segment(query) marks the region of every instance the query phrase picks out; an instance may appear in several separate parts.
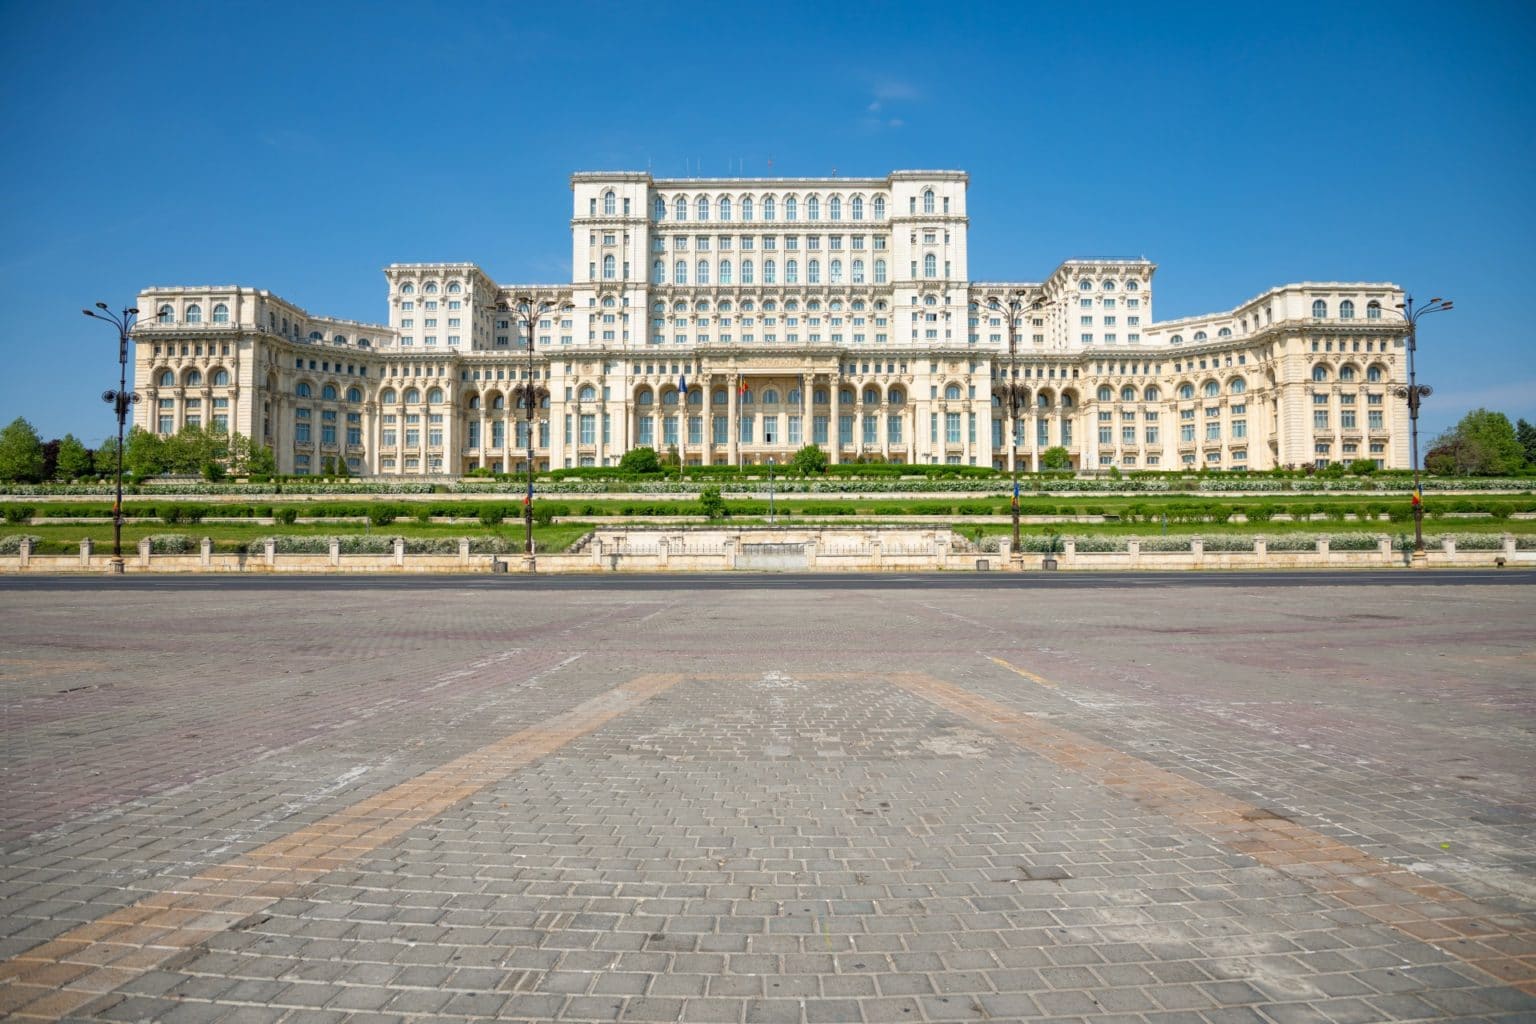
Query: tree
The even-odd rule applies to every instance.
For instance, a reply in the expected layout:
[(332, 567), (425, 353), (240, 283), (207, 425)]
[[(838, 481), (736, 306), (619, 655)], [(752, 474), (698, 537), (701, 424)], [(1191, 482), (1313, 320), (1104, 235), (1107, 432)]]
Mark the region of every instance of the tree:
[(659, 473), (662, 468), (660, 461), (654, 448), (647, 446), (633, 448), (622, 456), (618, 467), (621, 471), (633, 473)]
[(807, 444), (798, 450), (791, 458), (790, 465), (803, 476), (825, 473), (828, 463), (828, 458), (826, 454), (817, 444)]
[(276, 474), (276, 464), (275, 455), (271, 447), (262, 445), (252, 447), (245, 464), (245, 471), (251, 478), (267, 478)]
[(709, 520), (724, 519), (728, 514), (728, 510), (719, 488), (715, 487), (701, 489), (699, 497), (700, 510)]
[(1523, 449), (1526, 468), (1531, 469), (1536, 469), (1536, 426), (1522, 418), (1517, 421), (1516, 428), (1517, 437)]
[(1425, 467), (1432, 473), (1451, 475), (1503, 476), (1518, 473), (1525, 464), (1525, 452), (1515, 428), (1504, 414), (1479, 408), (1467, 413), (1457, 425), (1433, 440), (1425, 457)]
[(1046, 449), (1042, 454), (1041, 459), (1042, 468), (1048, 470), (1065, 470), (1071, 468), (1071, 460), (1069, 450), (1062, 446), (1054, 446)]
[(123, 462), (125, 470), (137, 478), (156, 475), (168, 471), (168, 464), (165, 440), (157, 434), (136, 426), (129, 431), (123, 452)]
[(0, 481), (11, 482), (40, 482), (44, 477), (44, 464), (43, 443), (36, 431), (26, 419), (19, 417), (0, 431)]
[(66, 481), (90, 475), (93, 470), (91, 454), (73, 434), (67, 433), (59, 442), (56, 464), (55, 478)]

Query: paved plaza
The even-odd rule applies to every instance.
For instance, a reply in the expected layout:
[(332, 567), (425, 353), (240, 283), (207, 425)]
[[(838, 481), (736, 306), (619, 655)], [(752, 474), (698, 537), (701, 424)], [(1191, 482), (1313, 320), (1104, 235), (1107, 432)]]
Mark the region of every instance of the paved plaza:
[(0, 580), (4, 784), (0, 866), (0, 1014), (19, 1020), (299, 1022), (509, 1020), (771, 1022), (1038, 1020), (1194, 1024), (1536, 1019), (1536, 590), (1528, 573), (1396, 574), (1385, 576), (855, 579), (286, 579)]

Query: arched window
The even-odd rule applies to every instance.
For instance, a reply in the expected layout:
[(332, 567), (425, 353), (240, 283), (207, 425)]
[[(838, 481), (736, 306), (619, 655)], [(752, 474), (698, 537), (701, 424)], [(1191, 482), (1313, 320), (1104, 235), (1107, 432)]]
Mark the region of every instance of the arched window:
[(1353, 319), (1355, 314), (1355, 307), (1353, 301), (1346, 299), (1340, 302), (1338, 315), (1340, 319)]
[(925, 278), (935, 278), (937, 273), (936, 254), (929, 253), (924, 255), (923, 265)]
[(807, 265), (807, 284), (820, 284), (820, 263), (818, 259), (813, 258), (808, 260)]
[(318, 343), (323, 342), (324, 338), (320, 331), (311, 331), (308, 336), (308, 340), (313, 343)]
[(1061, 395), (1060, 404), (1063, 409), (1071, 409), (1075, 403), (1074, 395), (1070, 392), (1065, 392)]
[(1178, 390), (1179, 398), (1183, 400), (1189, 400), (1194, 398), (1195, 394), (1194, 386), (1190, 383), (1185, 383), (1180, 385)]
[(162, 387), (175, 387), (175, 375), (173, 371), (165, 370), (158, 376), (158, 384)]
[(1228, 338), (1232, 336), (1232, 332), (1230, 328), (1224, 327), (1218, 330), (1218, 338)]
[(174, 313), (172, 305), (166, 304), (159, 308), (157, 316), (157, 322), (164, 324), (169, 324), (174, 322)]
[(841, 259), (832, 259), (829, 264), (829, 283), (834, 284), (838, 284), (842, 283), (843, 277), (843, 265)]
[(701, 388), (695, 387), (689, 391), (687, 400), (690, 406), (702, 406), (704, 396)]
[(211, 377), (211, 384), (216, 387), (227, 387), (230, 382), (230, 376), (227, 370), (219, 369), (214, 371)]
[(1160, 390), (1157, 386), (1153, 385), (1147, 387), (1144, 392), (1144, 400), (1148, 402), (1160, 401)]
[(842, 203), (839, 197), (834, 196), (829, 199), (828, 204), (828, 216), (829, 220), (836, 221), (841, 220), (842, 214)]
[(935, 212), (935, 195), (932, 189), (927, 189), (923, 192), (922, 201), (922, 212), (926, 214), (931, 214)]
[(733, 267), (732, 262), (728, 259), (724, 259), (720, 261), (719, 270), (719, 283), (722, 285), (728, 285), (733, 284)]
[(863, 198), (859, 196), (854, 196), (850, 202), (850, 207), (851, 219), (857, 221), (862, 221), (864, 218), (864, 202)]
[(1234, 395), (1242, 394), (1246, 392), (1246, 382), (1244, 378), (1238, 377), (1232, 379), (1229, 384), (1229, 392)]
[(958, 400), (961, 396), (961, 390), (958, 384), (950, 383), (945, 388), (944, 396), (946, 400)]
[(815, 195), (807, 198), (806, 204), (807, 220), (815, 221), (820, 219), (820, 200)]
[(1367, 304), (1366, 313), (1367, 320), (1376, 320), (1381, 318), (1381, 307), (1379, 302), (1373, 300)]
[(753, 201), (750, 196), (746, 196), (741, 199), (740, 205), (741, 213), (741, 219), (744, 221), (752, 221), (753, 217)]
[(777, 404), (779, 401), (779, 394), (776, 389), (770, 387), (764, 389), (762, 396), (762, 400), (764, 404)]
[(1341, 382), (1354, 382), (1357, 378), (1357, 371), (1354, 366), (1346, 365), (1340, 369), (1339, 378)]
[(432, 388), (427, 393), (427, 404), (432, 405), (441, 404), (445, 398), (442, 390), (438, 388)]
[(719, 406), (723, 406), (727, 404), (727, 395), (725, 389), (719, 388), (712, 393), (711, 401), (713, 405)]
[(840, 403), (851, 405), (854, 403), (855, 393), (852, 388), (840, 388), (838, 393)]
[(687, 203), (684, 197), (678, 196), (674, 203), (674, 220), (683, 221), (687, 221)]
[(397, 397), (395, 390), (391, 388), (385, 388), (380, 395), (380, 400), (381, 404), (395, 404)]
[(829, 400), (829, 391), (825, 388), (817, 388), (813, 390), (813, 405), (827, 405)]
[(721, 221), (730, 221), (732, 218), (732, 204), (731, 199), (727, 196), (722, 196), (718, 201), (718, 219)]
[(748, 285), (754, 284), (754, 262), (750, 259), (743, 259), (741, 266), (741, 284)]
[(741, 404), (754, 404), (755, 398), (753, 391), (748, 388), (740, 391), (740, 400)]
[(1207, 333), (1204, 331), (1196, 331), (1193, 337), (1193, 341), (1198, 343), (1207, 340)]
[(678, 392), (674, 389), (669, 389), (662, 394), (662, 406), (676, 406), (678, 403)]
[(1082, 292), (1087, 292), (1092, 291), (1093, 288), (1092, 281), (1085, 279), (1079, 282), (1079, 290)]
[(707, 221), (709, 218), (709, 203), (707, 197), (701, 195), (697, 198), (696, 205), (696, 216), (699, 221)]
[(580, 387), (578, 394), (578, 400), (582, 402), (591, 402), (596, 400), (596, 390), (593, 385), (587, 384)]
[(213, 307), (212, 318), (212, 323), (229, 323), (229, 315), (228, 306), (223, 303), (218, 303)]
[(696, 284), (703, 285), (709, 284), (709, 263), (705, 260), (698, 260), (696, 266)]
[(1220, 392), (1219, 384), (1213, 380), (1209, 380), (1203, 386), (1203, 392), (1206, 398), (1213, 398), (1218, 396)]
[(467, 407), (471, 410), (477, 410), (481, 408), (481, 400), (479, 395), (471, 395), (468, 400)]
[(658, 259), (653, 262), (652, 273), (652, 284), (665, 284), (665, 266), (662, 260)]
[(874, 264), (874, 283), (883, 284), (887, 282), (887, 265), (885, 259), (877, 259)]
[(400, 293), (403, 295), (412, 295), (415, 291), (414, 284), (407, 282), (400, 287)]
[(1175, 334), (1170, 339), (1170, 344), (1175, 345), (1182, 344), (1184, 339), (1181, 335)]
[(905, 394), (903, 389), (899, 387), (894, 387), (889, 391), (888, 402), (891, 405), (902, 405), (905, 401)]
[(789, 284), (798, 283), (798, 262), (793, 259), (788, 259), (785, 265), (785, 282)]
[(434, 282), (429, 281), (424, 286), (422, 291), (426, 294), (437, 294), (439, 290), (438, 285)]
[(685, 260), (676, 260), (674, 267), (674, 284), (687, 284), (687, 265)]
[(874, 219), (879, 220), (884, 219), (886, 214), (886, 202), (884, 196), (876, 196), (873, 202), (873, 213)]
[(491, 407), (493, 411), (500, 411), (505, 409), (506, 405), (505, 397), (498, 394), (492, 399)]
[(360, 389), (356, 387), (352, 387), (347, 390), (346, 397), (347, 402), (355, 404), (361, 403), (363, 399), (362, 393)]
[(1102, 291), (1111, 292), (1116, 289), (1115, 282), (1111, 280), (1106, 280), (1102, 282)]
[(1124, 386), (1121, 391), (1121, 400), (1125, 402), (1134, 402), (1136, 399), (1136, 392), (1134, 388), (1130, 386)]
[(611, 280), (615, 278), (616, 274), (616, 262), (613, 254), (604, 254), (602, 261), (602, 277), (606, 280)]
[(614, 191), (608, 189), (603, 196), (603, 214), (606, 216), (614, 216), (616, 213), (616, 197)]
[(202, 376), (201, 372), (195, 369), (187, 370), (185, 381), (185, 385), (191, 387), (196, 386), (200, 386), (202, 382)]
[(1384, 374), (1381, 366), (1377, 365), (1372, 365), (1367, 370), (1366, 378), (1369, 383), (1376, 383), (1382, 381)]
[(410, 388), (405, 390), (403, 397), (404, 402), (408, 404), (416, 404), (420, 402), (420, 392), (414, 388)]
[(338, 391), (335, 385), (328, 383), (322, 387), (322, 400), (335, 401), (338, 396)]
[(1312, 308), (1312, 317), (1320, 319), (1327, 317), (1327, 303), (1323, 300), (1319, 299), (1314, 301)]
[(1036, 406), (1040, 409), (1049, 409), (1051, 405), (1051, 396), (1049, 392), (1039, 392), (1036, 397)]
[(654, 396), (651, 390), (647, 389), (641, 389), (637, 395), (637, 404), (644, 406), (649, 406), (654, 405)]
[(880, 404), (880, 395), (877, 388), (871, 386), (865, 388), (863, 392), (863, 402), (867, 405), (876, 405)]
[(1313, 367), (1311, 377), (1314, 382), (1324, 382), (1328, 380), (1329, 376), (1328, 368), (1324, 365), (1320, 364)]
[(1105, 385), (1097, 388), (1097, 397), (1098, 401), (1105, 402), (1113, 401), (1113, 391), (1109, 386)]
[(763, 216), (764, 221), (773, 221), (776, 215), (775, 206), (775, 198), (772, 196), (767, 196), (762, 200)]
[(201, 323), (202, 319), (201, 307), (195, 303), (188, 306), (186, 310), (186, 322), (189, 324), (196, 324)]
[(334, 336), (333, 340), (335, 344), (342, 345), (346, 343), (344, 336), (339, 334)]
[(653, 220), (660, 221), (665, 218), (665, 202), (662, 198), (658, 197), (654, 200), (653, 209)]
[(454, 281), (449, 283), (447, 289), (447, 293), (456, 295), (462, 293), (462, 288), (459, 282)]
[(764, 272), (763, 276), (765, 284), (776, 284), (776, 262), (772, 259), (765, 259), (763, 268)]
[(312, 390), (310, 385), (306, 382), (300, 382), (296, 385), (295, 392), (296, 397), (303, 398), (308, 398), (312, 396)]
[(853, 283), (860, 284), (865, 283), (865, 265), (863, 259), (856, 258), (852, 261), (851, 268), (851, 279)]
[(787, 221), (793, 221), (797, 220), (798, 214), (798, 205), (795, 197), (790, 196), (785, 198), (784, 203), (784, 219)]
[(1138, 282), (1132, 280), (1125, 283), (1125, 290), (1132, 292), (1139, 291), (1139, 286)]

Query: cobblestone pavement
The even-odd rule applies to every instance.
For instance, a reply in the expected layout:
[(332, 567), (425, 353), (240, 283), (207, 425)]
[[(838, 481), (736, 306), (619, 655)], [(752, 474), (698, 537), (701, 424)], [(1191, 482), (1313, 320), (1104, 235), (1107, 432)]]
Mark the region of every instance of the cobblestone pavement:
[(0, 859), (0, 1016), (98, 1021), (959, 1021), (1036, 1019), (1199, 1024), (1536, 1019), (1536, 602), (1526, 586), (1332, 586), (1019, 588), (731, 587), (654, 591), (626, 582), (578, 591), (514, 580), (499, 588), (336, 587), (321, 579), (288, 589), (148, 587), (123, 596), (39, 582), (0, 592), (4, 791)]

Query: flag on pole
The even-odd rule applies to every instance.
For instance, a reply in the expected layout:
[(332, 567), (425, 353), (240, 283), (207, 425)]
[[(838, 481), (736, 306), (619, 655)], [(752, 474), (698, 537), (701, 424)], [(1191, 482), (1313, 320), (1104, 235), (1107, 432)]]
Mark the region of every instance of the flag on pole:
[(739, 389), (739, 394), (743, 396), (748, 392), (748, 384), (745, 378), (743, 377), (740, 382)]
[(1420, 486), (1416, 486), (1415, 490), (1412, 495), (1411, 503), (1414, 508), (1417, 508), (1422, 505), (1422, 495)]
[(680, 375), (678, 389), (685, 399), (685, 401), (688, 393), (688, 387), (685, 375)]

